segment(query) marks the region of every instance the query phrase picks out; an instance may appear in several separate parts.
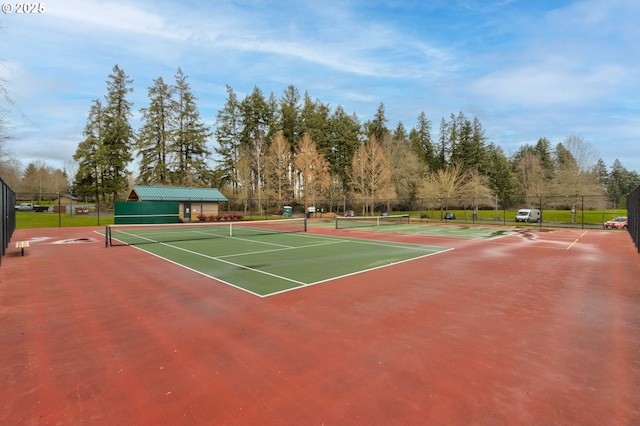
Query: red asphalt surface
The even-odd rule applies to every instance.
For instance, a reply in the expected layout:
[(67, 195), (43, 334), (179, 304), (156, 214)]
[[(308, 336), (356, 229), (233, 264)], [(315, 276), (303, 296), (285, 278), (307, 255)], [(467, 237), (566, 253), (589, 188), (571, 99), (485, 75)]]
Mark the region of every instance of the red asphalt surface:
[[(101, 237), (88, 228), (18, 229), (0, 266), (0, 425), (205, 425), (640, 425), (640, 256), (626, 231), (533, 230), (490, 241), (376, 234), (374, 238), (455, 247), (452, 251), (262, 299), (129, 247), (105, 248)], [(24, 258), (13, 248), (17, 240), (31, 240)]]

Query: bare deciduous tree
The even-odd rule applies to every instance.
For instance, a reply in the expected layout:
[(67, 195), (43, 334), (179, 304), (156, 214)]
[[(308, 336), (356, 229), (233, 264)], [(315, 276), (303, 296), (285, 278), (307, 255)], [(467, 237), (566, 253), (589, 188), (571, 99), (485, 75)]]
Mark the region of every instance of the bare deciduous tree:
[(281, 208), (292, 196), (291, 161), (292, 157), (289, 143), (286, 140), (282, 131), (278, 131), (275, 136), (274, 140), (271, 144), (265, 157), (265, 187), (267, 196), (272, 200), (275, 200), (277, 205)]
[(383, 139), (383, 146), (385, 154), (388, 160), (392, 175), (392, 179), (398, 198), (403, 199), (415, 199), (419, 186), (426, 167), (420, 159), (408, 140), (404, 138), (393, 137), (388, 134)]
[(373, 135), (367, 143), (360, 145), (355, 152), (348, 175), (352, 185), (354, 198), (362, 202), (362, 214), (372, 213), (375, 208), (376, 203), (396, 197), (396, 193), (393, 185), (391, 168), (382, 148)]
[(526, 197), (547, 195), (548, 187), (545, 178), (545, 171), (538, 156), (535, 153), (527, 151), (522, 156), (515, 166), (513, 176), (522, 196)]
[(300, 197), (304, 201), (305, 210), (309, 205), (314, 205), (323, 193), (330, 186), (329, 165), (322, 154), (318, 153), (315, 144), (308, 133), (305, 133), (302, 139), (296, 148), (294, 156), (294, 166), (297, 177), (297, 184)]
[(494, 194), (489, 185), (489, 177), (480, 173), (477, 169), (472, 171), (467, 173), (467, 176), (461, 188), (461, 196), (465, 198), (467, 203), (473, 207), (474, 218), (477, 218), (479, 206), (484, 205), (492, 206)]
[(442, 215), (448, 207), (448, 203), (451, 198), (457, 198), (461, 196), (466, 174), (461, 166), (456, 163), (446, 168), (437, 170), (428, 175), (424, 182), (420, 192), (421, 197), (435, 200), (439, 205)]

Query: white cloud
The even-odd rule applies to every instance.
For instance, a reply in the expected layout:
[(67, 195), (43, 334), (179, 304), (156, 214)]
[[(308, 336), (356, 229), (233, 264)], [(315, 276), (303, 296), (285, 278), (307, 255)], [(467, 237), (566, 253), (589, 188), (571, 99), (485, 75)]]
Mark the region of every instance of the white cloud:
[[(56, 0), (40, 17), (8, 16), (0, 24), (5, 64), (0, 73), (28, 121), (15, 112), (10, 117), (18, 139), (10, 143), (23, 158), (32, 158), (34, 151), (57, 162), (73, 154), (85, 123), (91, 100), (105, 96), (107, 76), (118, 63), (134, 81), (134, 111), (145, 106), (147, 89), (158, 75), (170, 81), (179, 66), (189, 76), (204, 120), (211, 123), (226, 97), (225, 84), (229, 84), (241, 99), (257, 85), (267, 95), (272, 91), (278, 96), (290, 83), (322, 101), (363, 117), (374, 113), (380, 102), (385, 103), (390, 128), (400, 121), (411, 127), (420, 111), (427, 111), (437, 133), (441, 117), (460, 111), (479, 117), (490, 140), (508, 148), (543, 137), (554, 139), (577, 133), (597, 144), (599, 140), (618, 141), (627, 158), (637, 158), (640, 130), (629, 117), (638, 117), (640, 57), (636, 54), (639, 30), (640, 2), (581, 0), (556, 4), (500, 1), (438, 2), (367, 2), (247, 1), (201, 2), (97, 0)], [(136, 116), (132, 121), (135, 128), (141, 123)], [(57, 145), (46, 144), (47, 139), (59, 141)], [(633, 167), (640, 171), (639, 161)]]
[(575, 106), (593, 102), (603, 99), (619, 88), (621, 82), (630, 77), (628, 71), (614, 65), (608, 66), (585, 72), (568, 69), (556, 63), (551, 62), (542, 64), (526, 65), (512, 69), (499, 71), (478, 79), (472, 86), (477, 95), (494, 99), (506, 105), (516, 105), (530, 107), (535, 107), (555, 105)]
[(158, 14), (147, 11), (133, 5), (129, 2), (115, 2), (92, 0), (65, 0), (48, 5), (46, 14), (67, 21), (65, 25), (69, 25), (71, 20), (71, 25), (93, 28), (102, 28), (117, 33), (142, 34), (155, 37), (175, 39), (184, 39), (184, 34), (167, 27), (165, 18)]

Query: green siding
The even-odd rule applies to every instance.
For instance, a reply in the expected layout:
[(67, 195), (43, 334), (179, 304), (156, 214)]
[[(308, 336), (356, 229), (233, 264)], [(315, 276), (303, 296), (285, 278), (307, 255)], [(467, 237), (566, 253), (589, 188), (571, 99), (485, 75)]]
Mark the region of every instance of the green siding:
[(142, 201), (140, 202), (115, 202), (114, 221), (115, 224), (148, 224), (171, 223), (179, 223), (179, 202), (167, 202), (155, 201), (149, 202)]

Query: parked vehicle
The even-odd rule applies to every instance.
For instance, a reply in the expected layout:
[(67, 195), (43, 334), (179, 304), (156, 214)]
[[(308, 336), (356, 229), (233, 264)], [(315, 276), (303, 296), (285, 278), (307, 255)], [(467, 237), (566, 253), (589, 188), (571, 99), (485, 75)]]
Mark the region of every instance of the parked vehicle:
[(16, 210), (21, 211), (32, 211), (34, 207), (32, 203), (21, 203), (20, 205), (16, 206), (15, 207)]
[(43, 206), (35, 205), (31, 203), (21, 203), (20, 205), (16, 206), (15, 207), (16, 210), (21, 211), (28, 211), (43, 212), (48, 210), (50, 206)]
[(344, 215), (346, 217), (354, 217), (355, 215), (354, 211), (352, 210), (347, 210)]
[(517, 213), (515, 219), (516, 222), (537, 223), (541, 221), (541, 213), (539, 209), (520, 209)]
[(450, 212), (446, 212), (448, 213), (445, 213), (444, 218), (446, 220), (455, 220), (456, 218), (455, 214)]
[(627, 229), (628, 227), (628, 217), (617, 217), (604, 223), (603, 226), (606, 230), (606, 228)]

